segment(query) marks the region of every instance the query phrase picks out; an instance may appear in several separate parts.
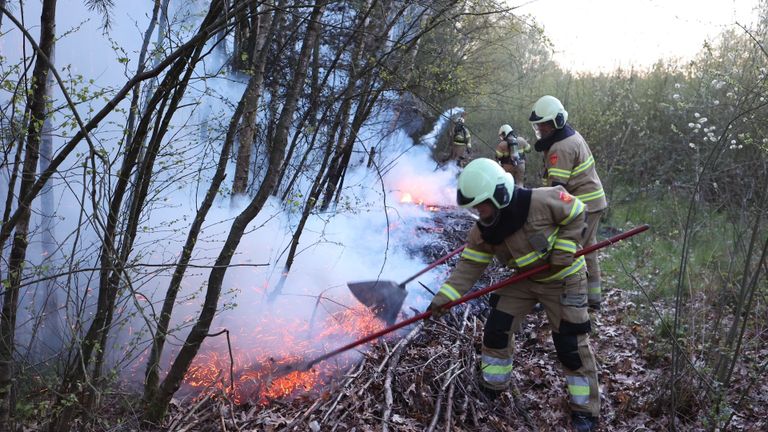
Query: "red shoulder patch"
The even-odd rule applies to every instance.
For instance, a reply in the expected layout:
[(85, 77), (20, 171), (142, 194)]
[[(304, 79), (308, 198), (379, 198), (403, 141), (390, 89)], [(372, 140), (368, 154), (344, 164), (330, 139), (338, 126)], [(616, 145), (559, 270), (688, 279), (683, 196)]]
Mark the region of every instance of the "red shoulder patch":
[(555, 153), (553, 153), (549, 155), (549, 160), (550, 164), (554, 166), (556, 165), (558, 160), (558, 155)]
[(566, 203), (570, 203), (572, 201), (573, 197), (569, 194), (566, 192), (560, 192), (559, 199), (560, 197), (560, 200)]

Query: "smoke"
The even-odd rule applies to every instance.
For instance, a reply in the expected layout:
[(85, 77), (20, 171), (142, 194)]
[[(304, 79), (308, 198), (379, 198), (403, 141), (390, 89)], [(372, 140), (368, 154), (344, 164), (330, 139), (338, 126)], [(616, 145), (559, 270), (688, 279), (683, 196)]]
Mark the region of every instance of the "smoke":
[[(431, 214), (422, 204), (449, 206), (454, 205), (456, 167), (438, 168), (429, 150), (457, 108), (441, 115), (432, 132), (416, 144), (402, 131), (383, 132), (381, 124), (388, 124), (387, 112), (361, 132), (355, 153), (361, 157), (349, 169), (340, 201), (333, 211), (313, 214), (302, 232), (300, 245), (290, 272), (282, 273), (300, 209), (272, 199), (247, 229), (228, 269), (211, 334), (227, 328), (236, 358), (248, 357), (237, 365), (242, 368), (257, 359), (323, 352), (357, 338), (374, 327), (363, 326), (364, 320), (341, 322), (341, 315), (361, 308), (345, 286), (348, 281), (377, 280), (405, 281), (428, 264), (417, 254), (420, 246), (435, 240), (417, 228), (432, 225)], [(202, 103), (190, 105), (175, 118), (176, 131), (162, 152), (182, 155), (160, 169), (151, 204), (146, 210), (128, 267), (129, 289), (121, 291), (111, 344), (108, 348), (111, 361), (130, 372), (129, 380), (142, 377), (146, 350), (175, 264), (210, 176), (231, 105), (242, 95), (242, 83), (229, 79), (210, 78), (191, 90), (191, 100), (203, 95)], [(84, 147), (82, 154), (68, 160), (55, 182), (58, 247), (53, 256), (41, 256), (37, 219), (32, 228), (29, 256), (30, 266), (50, 266), (63, 274), (55, 280), (60, 290), (67, 290), (61, 309), (62, 327), (71, 333), (61, 338), (74, 340), (88, 325), (82, 321), (94, 308), (98, 284), (97, 261), (103, 210), (94, 211), (92, 198), (81, 193), (91, 178), (81, 165), (88, 153)], [(101, 21), (77, 2), (59, 10), (58, 27), (66, 35), (57, 42), (57, 67), (69, 77), (82, 76), (82, 83), (91, 83), (92, 91), (110, 92), (121, 85), (131, 73), (151, 6), (119, 3), (113, 13), (113, 27), (108, 37), (97, 28)], [(165, 362), (171, 361), (199, 313), (212, 265), (218, 255), (234, 219), (247, 204), (247, 199), (221, 198), (209, 214), (178, 297)], [(119, 144), (126, 115), (117, 113), (94, 135), (108, 156), (119, 161), (123, 149)], [(11, 58), (21, 59), (22, 38), (17, 30), (4, 35), (0, 49)], [(413, 281), (404, 308), (423, 310), (431, 297)], [(432, 288), (439, 285), (442, 274), (438, 268), (417, 279)], [(223, 338), (208, 338), (202, 350), (226, 352)], [(23, 289), (22, 303), (34, 305), (34, 284)], [(53, 152), (57, 151), (72, 132), (59, 129)], [(101, 108), (102, 97), (80, 106), (84, 110)], [(372, 167), (363, 162), (372, 147), (378, 148)], [(32, 3), (25, 12), (29, 16), (39, 16), (39, 5)], [(35, 318), (32, 306), (20, 324)], [(179, 14), (194, 15), (194, 7), (177, 10)], [(109, 196), (97, 196), (97, 206), (104, 206)], [(205, 68), (216, 70), (215, 58)], [(279, 285), (282, 294), (270, 298)], [(53, 97), (61, 101), (60, 91), (56, 89)], [(54, 117), (62, 123), (62, 113)]]

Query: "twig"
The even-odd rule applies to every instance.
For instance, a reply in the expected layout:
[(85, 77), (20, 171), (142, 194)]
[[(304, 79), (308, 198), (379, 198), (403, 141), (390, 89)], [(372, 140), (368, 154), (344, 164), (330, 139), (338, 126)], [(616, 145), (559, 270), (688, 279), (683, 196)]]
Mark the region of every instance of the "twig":
[(391, 414), (393, 402), (392, 389), (391, 387), (394, 373), (397, 368), (402, 354), (413, 339), (420, 333), (424, 326), (424, 321), (421, 321), (411, 330), (407, 336), (399, 341), (392, 354), (390, 363), (388, 367), (384, 384), (385, 396), (384, 408), (382, 418), (382, 432), (388, 432), (389, 428), (389, 422)]
[(453, 396), (454, 392), (455, 384), (453, 380), (451, 380), (448, 391), (448, 395), (447, 399), (445, 421), (445, 431), (450, 432), (452, 428), (451, 429), (452, 423), (452, 414)]
[(435, 412), (433, 416), (432, 420), (426, 432), (433, 432), (435, 428), (439, 418), (444, 392), (441, 386), (441, 390), (439, 391), (437, 400), (435, 404)]

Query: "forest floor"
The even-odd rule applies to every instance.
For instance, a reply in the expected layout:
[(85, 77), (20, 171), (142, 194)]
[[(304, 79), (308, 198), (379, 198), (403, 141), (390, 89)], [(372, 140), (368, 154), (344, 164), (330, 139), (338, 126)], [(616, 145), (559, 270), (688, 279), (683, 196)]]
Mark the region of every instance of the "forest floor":
[[(481, 298), (466, 306), (457, 306), (443, 319), (423, 321), (394, 336), (377, 343), (364, 352), (362, 358), (320, 391), (288, 400), (273, 400), (268, 404), (234, 405), (223, 395), (209, 395), (195, 400), (175, 401), (163, 429), (177, 431), (564, 431), (571, 430), (565, 385), (544, 312), (531, 312), (523, 331), (517, 335), (513, 380), (509, 390), (493, 403), (484, 398), (477, 388), (477, 354), (481, 346), (483, 326), (488, 309), (486, 300)], [(683, 373), (677, 375), (675, 401), (671, 397), (671, 357), (669, 344), (658, 338), (658, 323), (638, 321), (640, 309), (649, 308), (662, 317), (663, 303), (652, 304), (631, 287), (618, 286), (613, 276), (605, 275), (604, 307), (593, 319), (591, 343), (598, 360), (602, 405), (600, 431), (709, 430), (712, 401), (706, 399), (701, 377)], [(730, 410), (720, 414), (720, 420), (730, 418), (728, 427), (720, 430), (768, 431), (768, 381), (763, 376), (768, 352), (744, 352), (744, 361), (733, 372)], [(435, 217), (440, 239), (421, 250), (426, 259), (435, 259), (463, 242), (463, 234), (470, 224), (463, 215), (445, 212)], [(489, 268), (478, 286), (486, 286), (510, 276), (508, 270)], [(691, 365), (702, 361), (692, 342), (682, 342)], [(674, 403), (678, 415), (673, 422), (669, 414)], [(766, 334), (746, 336), (766, 339)], [(601, 254), (604, 260), (610, 252)]]

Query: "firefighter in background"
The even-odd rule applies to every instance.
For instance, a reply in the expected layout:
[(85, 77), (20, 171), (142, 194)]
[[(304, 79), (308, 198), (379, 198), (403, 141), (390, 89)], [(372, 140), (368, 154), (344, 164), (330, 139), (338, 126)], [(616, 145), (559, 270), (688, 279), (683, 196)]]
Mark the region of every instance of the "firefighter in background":
[(527, 140), (518, 136), (515, 130), (509, 124), (503, 124), (499, 130), (499, 142), (496, 147), (496, 158), (502, 166), (504, 170), (512, 174), (517, 185), (524, 186), (525, 164), (525, 153), (531, 152), (531, 147)]
[[(561, 102), (553, 96), (545, 95), (536, 102), (529, 118), (538, 139), (534, 146), (535, 150), (544, 154), (545, 186), (561, 185), (570, 193), (587, 205), (586, 217), (587, 227), (584, 238), (584, 247), (595, 244), (601, 214), (607, 207), (607, 200), (599, 177), (596, 171), (595, 162), (589, 146), (581, 135), (567, 123), (568, 114)], [(590, 310), (599, 310), (602, 299), (601, 279), (598, 252), (594, 251), (586, 256)]]
[(461, 116), (457, 120), (453, 132), (451, 158), (451, 160), (454, 160), (459, 167), (464, 167), (466, 163), (467, 151), (471, 149), (471, 135), (468, 129), (465, 125), (465, 120), (463, 112)]
[(595, 357), (589, 343), (590, 321), (587, 309), (587, 292), (584, 257), (573, 258), (579, 249), (585, 224), (584, 215), (585, 205), (560, 186), (531, 189), (515, 188), (514, 178), (496, 162), (485, 157), (469, 162), (458, 178), (457, 202), (461, 207), (474, 209), (479, 217), (478, 222), (469, 230), (467, 243), (454, 270), (434, 297), (429, 307), (434, 316), (442, 316), (444, 304), (458, 299), (471, 289), (494, 257), (500, 262), (520, 271), (525, 271), (550, 262), (551, 267), (548, 271), (500, 289), (491, 294), (489, 299), (491, 310), (485, 323), (481, 356), (481, 389), (489, 399), (494, 400), (509, 387), (513, 366), (514, 334), (536, 302), (543, 305), (552, 329), (552, 336), (557, 355), (564, 368), (571, 410), (572, 423), (577, 431), (590, 431), (597, 427), (600, 408), (600, 400)]

